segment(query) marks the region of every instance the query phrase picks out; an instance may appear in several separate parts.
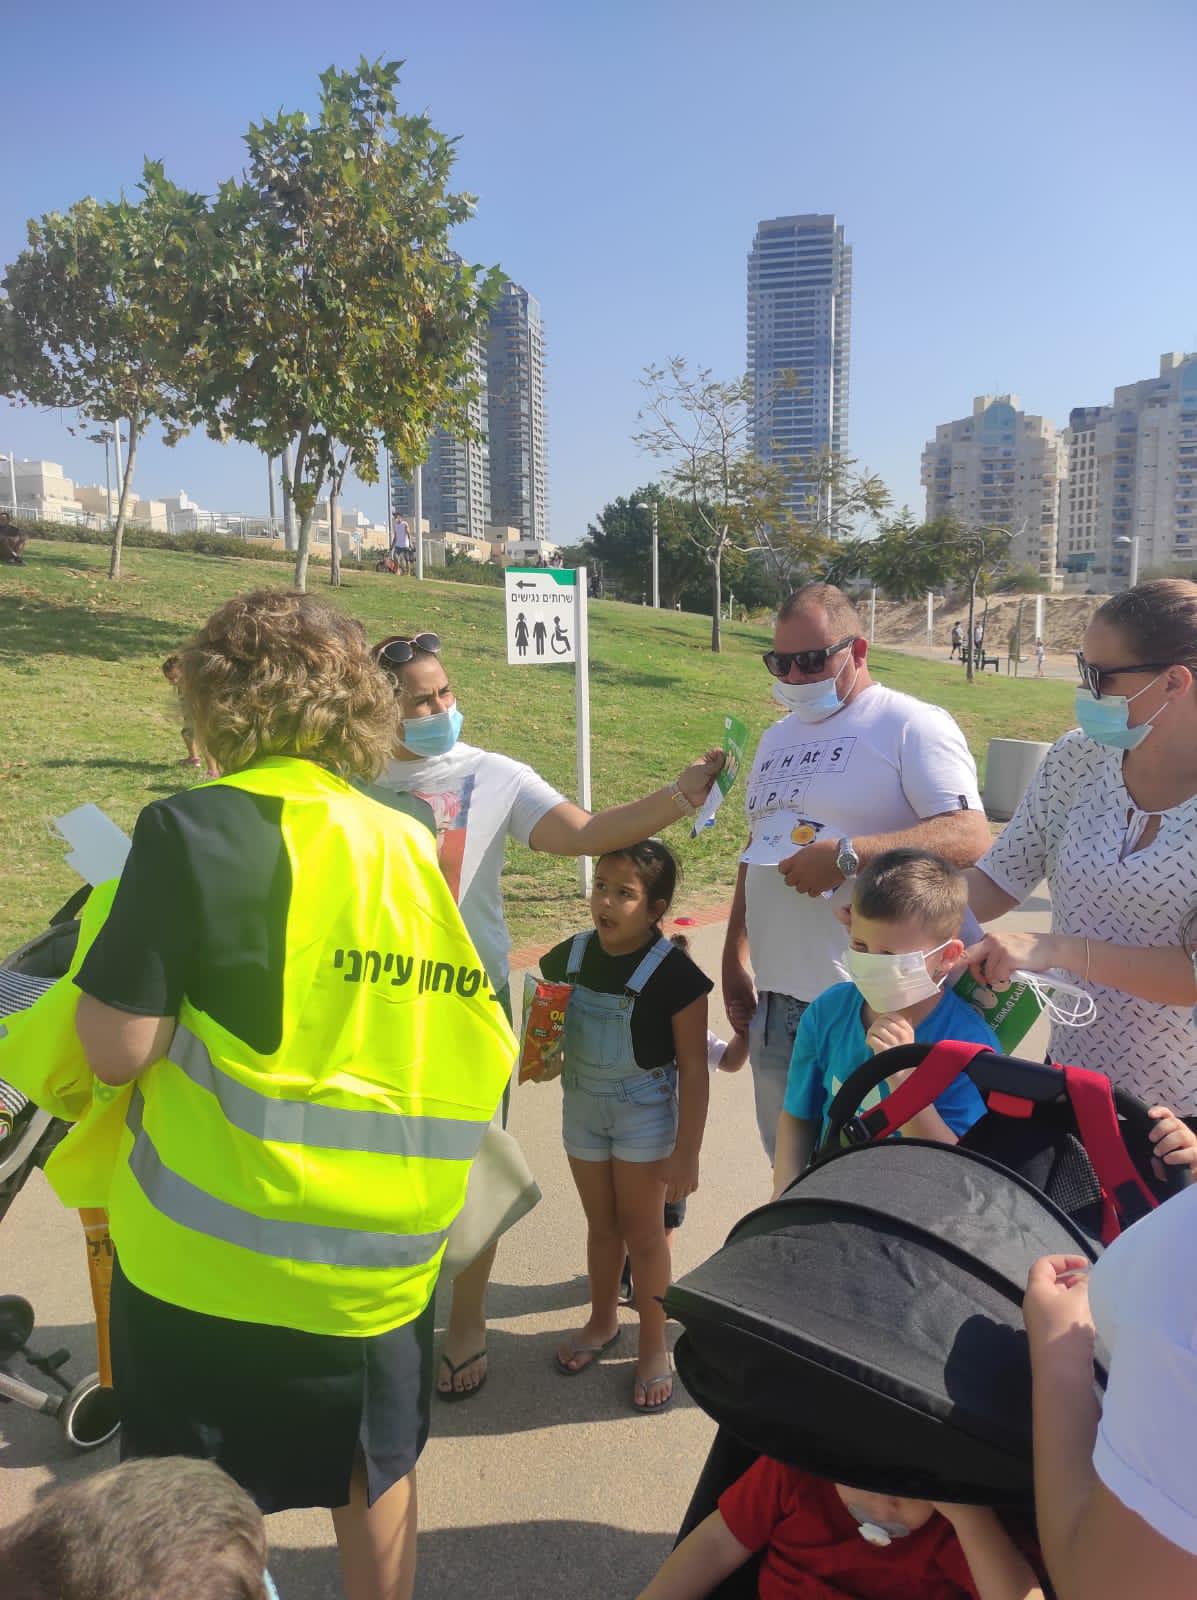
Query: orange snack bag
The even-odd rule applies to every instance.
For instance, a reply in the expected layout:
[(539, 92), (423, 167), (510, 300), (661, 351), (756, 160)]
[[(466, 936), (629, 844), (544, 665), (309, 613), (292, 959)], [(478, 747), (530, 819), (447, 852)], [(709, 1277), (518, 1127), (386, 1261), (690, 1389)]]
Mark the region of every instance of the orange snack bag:
[(558, 1077), (562, 1071), (566, 1007), (573, 985), (569, 983), (550, 982), (530, 974), (525, 974), (522, 1036), (519, 1067), (519, 1082), (533, 1081), (546, 1082)]

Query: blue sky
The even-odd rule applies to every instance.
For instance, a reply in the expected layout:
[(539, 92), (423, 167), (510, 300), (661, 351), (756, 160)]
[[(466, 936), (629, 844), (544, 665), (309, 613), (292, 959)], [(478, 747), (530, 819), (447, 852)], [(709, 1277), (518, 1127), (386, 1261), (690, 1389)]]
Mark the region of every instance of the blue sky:
[[(1071, 406), (1108, 400), (1114, 385), (1153, 375), (1162, 350), (1197, 349), (1197, 221), (1191, 67), (1197, 56), (1197, 9), (1187, 0), (1061, 5), (738, 1), (458, 4), (441, 8), (372, 0), (212, 2), (200, 9), (134, 0), (115, 8), (62, 0), (49, 14), (8, 7), (0, 263), (20, 251), (26, 217), (135, 186), (143, 155), (161, 157), (177, 182), (207, 191), (241, 166), (244, 127), (279, 108), (315, 107), (319, 70), (367, 55), (406, 59), (400, 98), (461, 139), (458, 179), (480, 202), (458, 245), (476, 261), (496, 262), (541, 299), (547, 333), (552, 537), (572, 543), (604, 502), (652, 475), (631, 443), (642, 366), (680, 352), (730, 378), (745, 364), (745, 260), (757, 219), (800, 211), (835, 211), (854, 247), (850, 450), (920, 512), (919, 451), (937, 423), (968, 413), (974, 393), (1014, 390), (1027, 408), (1064, 423)], [(252, 450), (192, 438), (172, 451), (151, 438), (138, 460), (142, 494), (186, 491), (211, 509), (265, 511), (266, 467)], [(72, 439), (60, 417), (0, 405), (0, 450), (60, 460), (78, 482), (103, 481), (102, 451)], [(377, 515), (385, 504), (382, 487), (349, 496)]]

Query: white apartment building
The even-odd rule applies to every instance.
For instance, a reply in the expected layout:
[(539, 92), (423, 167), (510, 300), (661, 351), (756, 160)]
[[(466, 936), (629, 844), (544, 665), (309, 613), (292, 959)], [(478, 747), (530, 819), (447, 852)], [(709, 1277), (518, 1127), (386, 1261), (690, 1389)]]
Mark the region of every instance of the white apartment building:
[(816, 484), (801, 473), (800, 464), (828, 451), (841, 455), (847, 451), (852, 268), (852, 247), (845, 242), (843, 227), (832, 214), (799, 214), (763, 220), (758, 225), (748, 260), (747, 291), (747, 369), (753, 385), (752, 447), (762, 460), (793, 464), (785, 504), (801, 522), (828, 511), (816, 502)]
[(926, 490), (926, 520), (951, 516), (966, 527), (999, 526), (1012, 532), (1011, 563), (1017, 567), (1030, 567), (1047, 579), (1054, 580), (1057, 559), (1059, 487), (1066, 465), (1063, 448), (1053, 422), (1022, 412), (1017, 395), (981, 395), (974, 400), (972, 416), (937, 426), (935, 438), (923, 448), (921, 480)]
[(1140, 574), (1197, 562), (1197, 353), (1172, 353), (1161, 355), (1159, 377), (1115, 388), (1113, 404), (1074, 408), (1063, 436), (1068, 458), (1067, 485), (1061, 496), (1059, 562), (1073, 586), (1085, 585), (1099, 592), (1125, 586), (1129, 579), (1132, 539), (1139, 539), (1138, 564)]

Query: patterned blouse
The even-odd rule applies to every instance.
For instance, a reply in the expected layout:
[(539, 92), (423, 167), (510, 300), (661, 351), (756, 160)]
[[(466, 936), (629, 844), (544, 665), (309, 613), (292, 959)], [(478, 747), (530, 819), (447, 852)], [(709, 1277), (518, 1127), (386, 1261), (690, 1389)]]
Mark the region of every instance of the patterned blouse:
[[(1152, 818), (1135, 806), (1122, 779), (1122, 752), (1102, 746), (1074, 729), (1054, 743), (1011, 821), (980, 862), (980, 869), (1000, 888), (1022, 902), (1045, 877), (1052, 897), (1052, 931), (1125, 946), (1174, 948), (1180, 944), (1182, 924), (1197, 905), (1197, 795), (1160, 814), (1157, 836), (1143, 849), (1134, 848)], [(1162, 1103), (1186, 1115), (1197, 1114), (1197, 1030), (1191, 1005), (1162, 1005), (1093, 982), (1083, 983), (1098, 1007), (1095, 1022), (1081, 1029), (1053, 1026), (1050, 1046), (1053, 1059), (1104, 1070), (1116, 1084), (1150, 1104)]]

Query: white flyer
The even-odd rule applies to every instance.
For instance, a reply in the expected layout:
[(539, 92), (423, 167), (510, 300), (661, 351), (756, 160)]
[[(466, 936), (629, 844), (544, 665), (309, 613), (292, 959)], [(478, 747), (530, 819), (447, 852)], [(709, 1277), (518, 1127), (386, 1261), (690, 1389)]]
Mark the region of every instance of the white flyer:
[(54, 820), (55, 828), (72, 848), (65, 861), (78, 875), (93, 886), (120, 876), (131, 846), (131, 839), (96, 804), (88, 803)]
[(749, 845), (740, 858), (743, 863), (755, 865), (775, 865), (817, 839), (825, 830), (825, 824), (805, 816), (794, 810), (781, 809), (766, 814), (753, 822)]

